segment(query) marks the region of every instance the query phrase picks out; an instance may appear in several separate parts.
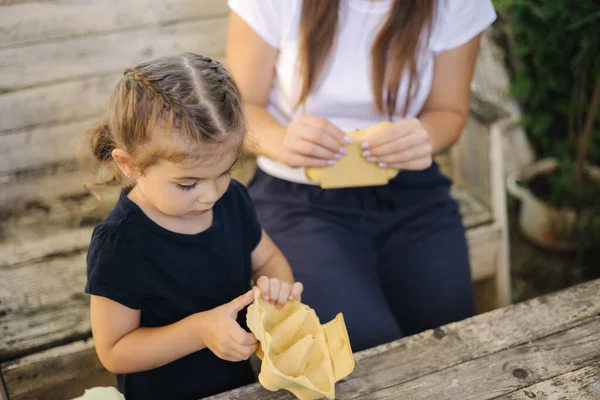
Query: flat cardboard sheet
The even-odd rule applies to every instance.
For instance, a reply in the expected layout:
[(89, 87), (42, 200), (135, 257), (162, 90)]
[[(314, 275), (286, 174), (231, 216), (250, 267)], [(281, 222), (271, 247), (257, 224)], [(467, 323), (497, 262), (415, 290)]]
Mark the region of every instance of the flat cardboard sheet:
[(381, 130), (386, 128), (392, 124), (388, 122), (384, 122), (365, 129), (347, 133), (354, 142), (346, 146), (348, 153), (333, 166), (313, 168), (306, 168), (306, 175), (308, 179), (317, 183), (324, 189), (337, 188), (385, 185), (398, 174), (398, 170), (390, 168), (381, 168), (377, 164), (367, 161), (362, 155), (361, 143), (366, 140), (377, 135)]

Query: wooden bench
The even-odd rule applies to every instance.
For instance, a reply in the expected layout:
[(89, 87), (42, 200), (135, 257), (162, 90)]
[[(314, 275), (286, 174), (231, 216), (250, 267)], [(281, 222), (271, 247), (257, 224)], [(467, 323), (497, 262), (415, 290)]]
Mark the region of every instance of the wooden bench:
[[(12, 2), (0, 4), (0, 59), (6, 60), (0, 80), (0, 319), (0, 398), (62, 400), (80, 395), (87, 386), (115, 384), (115, 378), (104, 370), (98, 361), (90, 337), (89, 300), (82, 292), (85, 282), (85, 256), (93, 226), (104, 217), (115, 201), (107, 192), (100, 204), (84, 193), (82, 184), (93, 179), (92, 175), (79, 169), (74, 161), (76, 146), (73, 141), (82, 135), (84, 129), (105, 107), (108, 94), (123, 68), (161, 54), (189, 50), (219, 58), (223, 55), (227, 16), (226, 0), (136, 0), (135, 4), (148, 12), (132, 13), (129, 5), (117, 0), (95, 1), (40, 0), (28, 2)], [(478, 309), (483, 311), (510, 303), (507, 236), (500, 140), (503, 114), (480, 89), (490, 77), (480, 74), (472, 102), (472, 116), (459, 145), (438, 160), (446, 173), (455, 179), (454, 195), (459, 200), (469, 241), (474, 280), (478, 293)], [(252, 159), (235, 172), (241, 181), (247, 181), (252, 170)]]

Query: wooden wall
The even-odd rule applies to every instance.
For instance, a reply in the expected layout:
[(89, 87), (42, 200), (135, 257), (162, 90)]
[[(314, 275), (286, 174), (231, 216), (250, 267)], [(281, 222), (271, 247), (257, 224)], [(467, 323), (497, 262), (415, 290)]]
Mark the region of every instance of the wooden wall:
[(16, 207), (31, 199), (65, 195), (81, 190), (84, 179), (73, 163), (78, 151), (77, 139), (81, 138), (87, 125), (105, 109), (110, 91), (124, 68), (161, 55), (190, 51), (222, 59), (226, 37), (227, 5), (225, 0), (0, 0), (0, 208)]

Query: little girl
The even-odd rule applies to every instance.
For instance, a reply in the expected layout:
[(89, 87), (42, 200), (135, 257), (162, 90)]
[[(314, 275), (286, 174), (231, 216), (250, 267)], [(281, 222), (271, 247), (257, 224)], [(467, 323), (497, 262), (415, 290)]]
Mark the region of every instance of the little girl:
[(160, 58), (126, 70), (112, 95), (107, 115), (90, 130), (93, 155), (113, 174), (107, 185), (119, 184), (126, 177), (130, 184), (122, 192), (117, 204), (105, 220), (94, 229), (88, 256), (86, 293), (91, 294), (91, 324), (97, 352), (104, 367), (118, 375), (119, 388), (127, 400), (174, 399), (197, 399), (253, 382), (255, 378), (248, 360), (257, 348), (257, 339), (246, 330), (242, 310), (252, 302), (251, 281), (255, 281), (267, 298), (281, 307), (288, 299), (300, 300), (302, 285), (295, 281), (286, 259), (259, 225), (250, 199), (244, 187), (229, 176), (241, 150), (246, 131), (239, 90), (230, 75), (219, 63), (205, 57), (185, 52), (181, 55)]

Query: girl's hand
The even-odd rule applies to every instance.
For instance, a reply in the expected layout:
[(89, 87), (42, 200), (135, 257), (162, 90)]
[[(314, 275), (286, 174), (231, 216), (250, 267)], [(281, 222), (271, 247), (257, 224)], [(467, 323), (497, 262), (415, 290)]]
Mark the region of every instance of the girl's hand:
[(258, 344), (257, 340), (253, 334), (246, 331), (236, 322), (237, 314), (254, 300), (253, 292), (249, 291), (228, 303), (206, 312), (206, 317), (202, 322), (201, 330), (203, 343), (216, 355), (222, 359), (235, 362), (246, 360), (257, 350)]
[(423, 170), (431, 166), (433, 160), (432, 151), (432, 144), (428, 133), (419, 120), (414, 119), (403, 119), (396, 122), (386, 129), (381, 131), (377, 136), (362, 143), (361, 147), (363, 150), (362, 154), (368, 161), (376, 163), (383, 168), (391, 168), (403, 170)]
[(294, 300), (301, 301), (301, 294), (303, 290), (303, 286), (300, 282), (290, 283), (281, 281), (276, 278), (269, 278), (266, 276), (261, 276), (257, 281), (257, 285), (261, 291), (263, 299), (272, 303), (280, 310), (288, 300)]
[(296, 115), (287, 128), (284, 140), (284, 153), (282, 156), (283, 163), (293, 167), (319, 167), (332, 165), (346, 154), (345, 144), (351, 143), (350, 138), (346, 136), (344, 132), (327, 120), (320, 117), (308, 115)]

